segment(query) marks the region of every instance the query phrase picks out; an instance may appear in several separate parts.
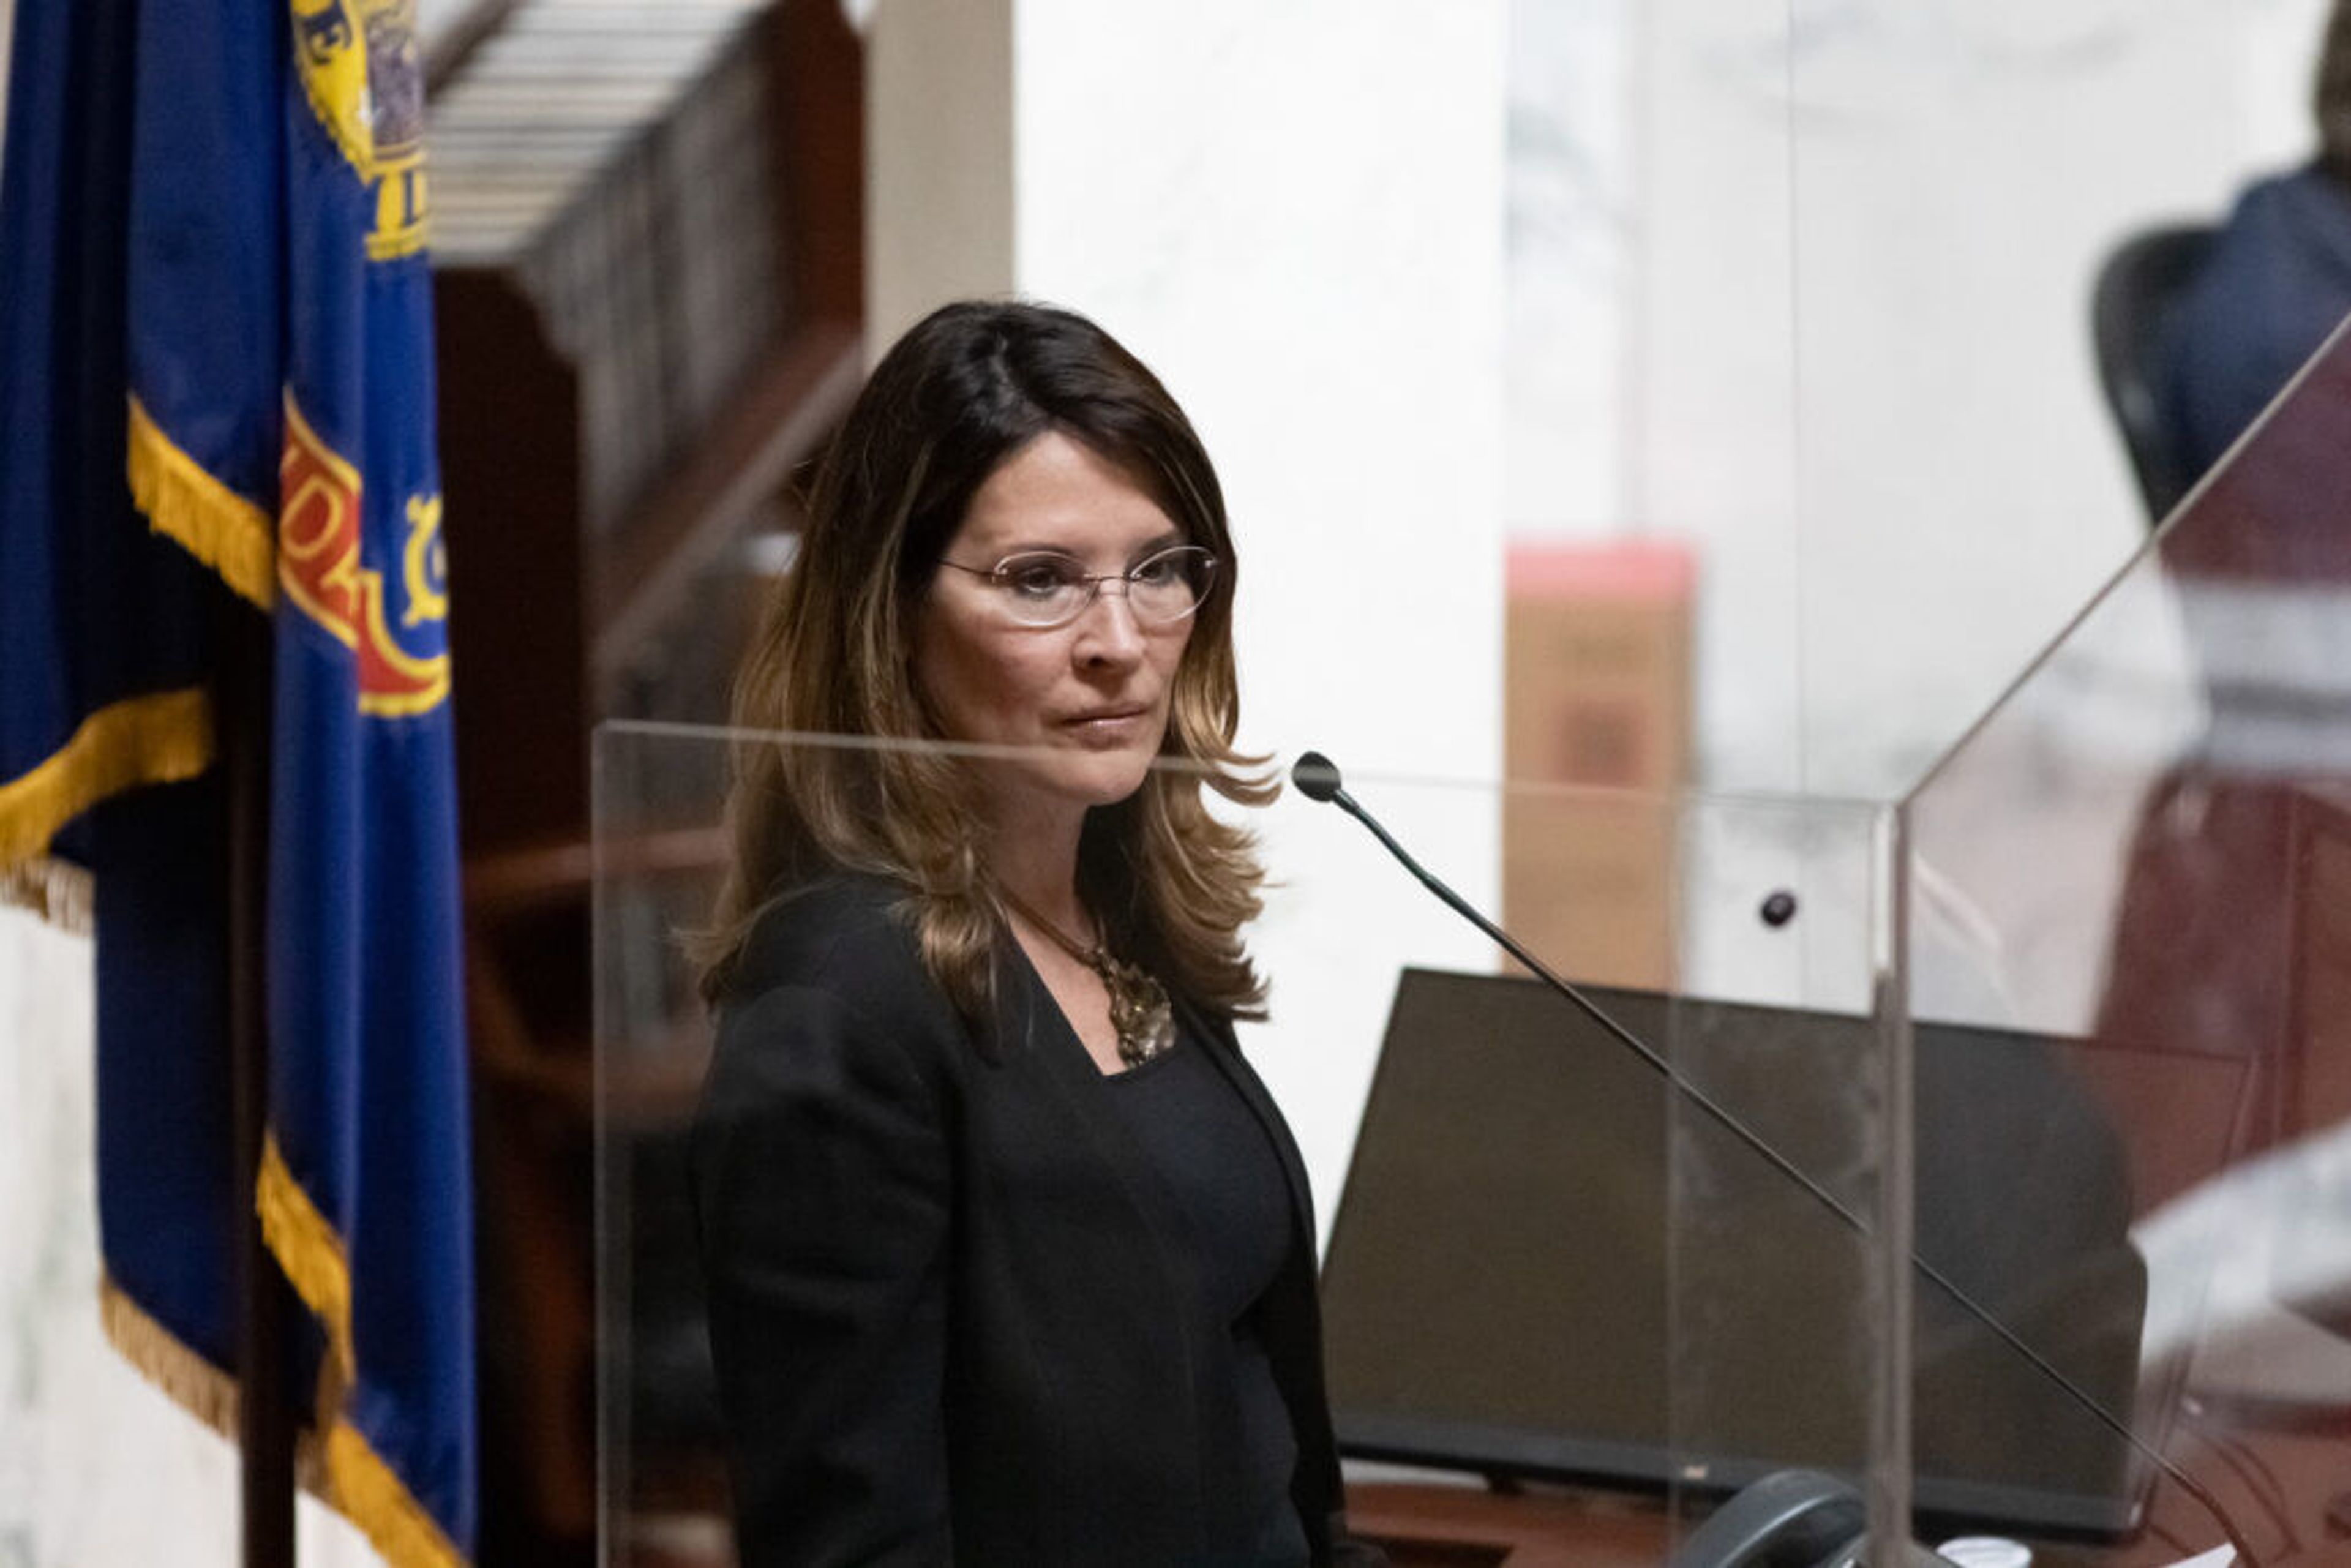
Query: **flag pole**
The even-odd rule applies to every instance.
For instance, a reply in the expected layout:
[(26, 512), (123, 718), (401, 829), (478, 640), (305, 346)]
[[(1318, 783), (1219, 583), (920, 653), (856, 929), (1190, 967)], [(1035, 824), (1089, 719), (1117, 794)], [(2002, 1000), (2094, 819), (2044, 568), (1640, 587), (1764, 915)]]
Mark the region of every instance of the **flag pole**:
[(294, 1531), (294, 1424), (287, 1386), (286, 1350), (292, 1311), (291, 1291), (266, 1246), (254, 1197), (268, 1116), (269, 1076), (265, 963), (269, 809), (271, 622), (232, 594), (214, 595), (221, 651), (214, 716), (227, 793), (228, 998), (236, 1167), (244, 1176), (238, 1228), (238, 1436), (241, 1456), (241, 1562), (244, 1568), (293, 1568), (296, 1559)]

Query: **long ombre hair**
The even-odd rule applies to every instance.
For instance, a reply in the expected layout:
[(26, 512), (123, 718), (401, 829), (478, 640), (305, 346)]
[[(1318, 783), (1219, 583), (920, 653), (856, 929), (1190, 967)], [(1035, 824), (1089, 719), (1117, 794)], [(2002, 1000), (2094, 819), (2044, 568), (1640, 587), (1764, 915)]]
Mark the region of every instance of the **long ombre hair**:
[[(999, 465), (1044, 432), (1060, 432), (1122, 467), (1218, 565), (1174, 677), (1162, 761), (1130, 799), (1089, 811), (1079, 847), (1078, 886), (1117, 952), (1155, 972), (1173, 991), (1227, 1017), (1262, 1017), (1264, 988), (1240, 944), (1239, 929), (1258, 913), (1260, 873), (1251, 835), (1209, 814), (1202, 787), (1240, 804), (1264, 804), (1279, 789), (1233, 747), (1238, 705), (1230, 627), (1236, 565), (1219, 482), (1191, 423), (1152, 372), (1094, 323), (1066, 310), (1022, 302), (963, 302), (940, 308), (908, 331), (877, 364), (816, 475), (798, 558), (770, 601), (737, 679), (733, 716), (740, 727), (806, 737), (932, 740), (942, 734), (912, 675), (913, 626), (922, 601), (977, 489)], [(752, 927), (768, 907), (800, 885), (841, 870), (875, 873), (901, 884), (923, 962), (962, 1015), (984, 1031), (993, 1013), (995, 949), (1005, 926), (992, 876), (970, 828), (970, 772), (950, 750), (753, 737), (738, 745), (727, 813), (736, 852), (710, 930), (697, 942), (703, 995), (714, 1003), (727, 991)]]
[(2351, 184), (2351, 0), (2335, 0), (2324, 33), (2314, 88), (2314, 104), (2319, 136), (2321, 162), (2337, 180)]

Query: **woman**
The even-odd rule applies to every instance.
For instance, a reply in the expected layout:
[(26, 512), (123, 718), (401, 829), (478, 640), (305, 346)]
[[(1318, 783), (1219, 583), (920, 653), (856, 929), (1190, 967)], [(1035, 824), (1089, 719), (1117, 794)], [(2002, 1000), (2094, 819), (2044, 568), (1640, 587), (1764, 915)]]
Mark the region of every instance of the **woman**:
[[(1216, 476), (1187, 420), (1148, 371), (1090, 321), (1031, 304), (950, 305), (916, 326), (877, 366), (816, 480), (800, 555), (744, 669), (737, 716), (747, 727), (885, 742), (748, 747), (729, 808), (739, 854), (705, 957), (720, 1036), (695, 1133), (693, 1164), (715, 1355), (732, 1448), (738, 1541), (746, 1563), (1300, 1563), (1341, 1558), (1340, 1484), (1322, 1388), (1310, 1200), (1294, 1144), (1234, 1042), (1233, 1019), (1261, 1016), (1263, 989), (1238, 941), (1260, 878), (1247, 836), (1207, 813), (1201, 788), (1251, 804), (1271, 794), (1234, 753), (1233, 553)], [(945, 750), (886, 743), (920, 737), (971, 744)]]

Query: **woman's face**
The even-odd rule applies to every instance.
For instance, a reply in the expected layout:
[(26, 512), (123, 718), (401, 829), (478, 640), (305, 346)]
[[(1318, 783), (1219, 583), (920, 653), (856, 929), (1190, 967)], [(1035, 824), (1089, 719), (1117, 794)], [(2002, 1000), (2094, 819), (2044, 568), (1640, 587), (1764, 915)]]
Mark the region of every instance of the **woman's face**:
[(1159, 552), (1187, 542), (1183, 530), (1123, 469), (1074, 439), (1050, 430), (1017, 449), (978, 486), (936, 570), (915, 619), (914, 676), (949, 739), (1035, 748), (997, 774), (990, 815), (998, 821), (1113, 803), (1138, 789), (1166, 733), (1172, 684), (1194, 623), (1192, 617), (1156, 622), (1137, 615), (1123, 581), (1106, 581), (1083, 611), (1068, 623), (1045, 629), (1022, 623), (1012, 602), (1019, 585), (980, 577), (1011, 557), (1048, 552), (1067, 558), (1088, 575), (1123, 574)]

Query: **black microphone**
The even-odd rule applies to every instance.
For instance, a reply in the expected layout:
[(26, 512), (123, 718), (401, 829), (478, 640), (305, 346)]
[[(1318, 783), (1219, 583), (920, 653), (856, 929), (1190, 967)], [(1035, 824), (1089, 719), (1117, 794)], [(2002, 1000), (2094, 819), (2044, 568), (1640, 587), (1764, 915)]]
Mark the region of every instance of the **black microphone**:
[(1366, 821), (1356, 803), (1343, 790), (1339, 768), (1328, 758), (1316, 751), (1309, 750), (1301, 755), (1291, 769), (1291, 779), (1296, 787), (1310, 799), (1319, 803), (1343, 800), (1345, 809)]
[[(1676, 1093), (1698, 1108), (1784, 1176), (1801, 1187), (1859, 1237), (1868, 1238), (1871, 1228), (1835, 1197), (1656, 1051), (1413, 858), (1343, 788), (1340, 768), (1323, 754), (1311, 749), (1301, 754), (1291, 770), (1291, 781), (1310, 800), (1333, 804), (1363, 824), (1409, 873), (1532, 973), (1658, 1073)], [(1908, 1255), (1913, 1270), (1941, 1290), (1958, 1306), (2204, 1507), (2234, 1548), (2244, 1568), (2261, 1568), (2261, 1564), (2207, 1489), (2140, 1438), (2061, 1370), (1995, 1318), (1914, 1249)]]

